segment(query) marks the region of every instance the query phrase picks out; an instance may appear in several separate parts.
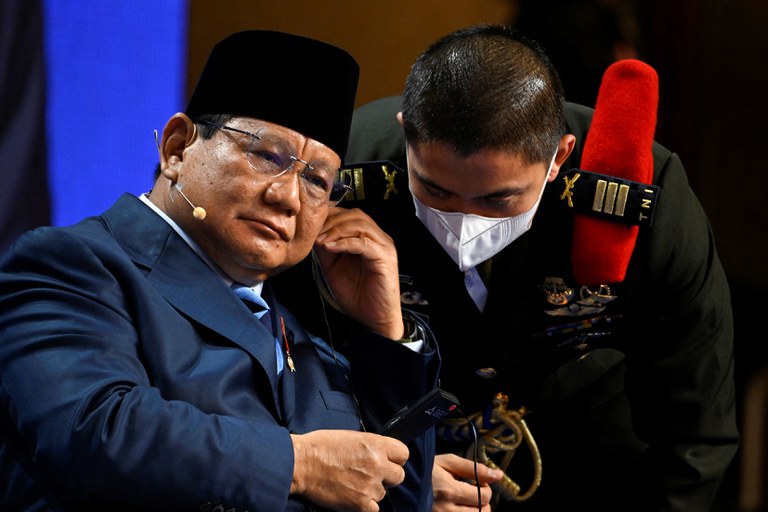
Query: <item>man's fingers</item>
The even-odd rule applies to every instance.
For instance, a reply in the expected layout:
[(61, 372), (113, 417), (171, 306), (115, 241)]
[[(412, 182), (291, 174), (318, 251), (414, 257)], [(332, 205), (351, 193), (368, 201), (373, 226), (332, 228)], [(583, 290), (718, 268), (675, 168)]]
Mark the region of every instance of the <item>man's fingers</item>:
[(405, 472), (402, 466), (394, 464), (392, 464), (390, 469), (387, 473), (382, 481), (384, 487), (387, 488), (395, 487), (403, 482), (405, 478)]
[(320, 234), (318, 237), (318, 244), (327, 240), (331, 241), (339, 238), (350, 237), (366, 237), (379, 243), (384, 244), (390, 243), (391, 239), (369, 216), (360, 210), (354, 209), (349, 210), (337, 207), (331, 209)]
[[(435, 466), (439, 466), (452, 474), (455, 478), (465, 480), (469, 479), (475, 480), (475, 462), (453, 454), (440, 454), (435, 457)], [(503, 477), (503, 472), (497, 469), (492, 469), (481, 463), (477, 463), (477, 479), (482, 484), (488, 484), (493, 483), (499, 480)]]
[(370, 255), (372, 252), (383, 251), (382, 245), (366, 236), (356, 236), (358, 235), (346, 236), (341, 237), (329, 236), (317, 242), (322, 248), (335, 253), (362, 254), (366, 254)]
[(384, 436), (379, 437), (384, 446), (384, 450), (389, 463), (388, 471), (383, 481), (386, 488), (393, 487), (402, 483), (405, 477), (405, 473), (402, 466), (406, 463), (410, 454), (406, 445), (398, 440)]
[(329, 430), (320, 430), (301, 435), (293, 434), (294, 452), (294, 478), (291, 489), (292, 493), (301, 494), (310, 501), (333, 510), (356, 512), (369, 510), (374, 512), (379, 510), (377, 503), (386, 497), (386, 489), (401, 484), (405, 477), (404, 464), (409, 454), (408, 448), (398, 440), (370, 433)]
[(403, 443), (396, 439), (384, 436), (380, 436), (387, 442), (386, 452), (388, 459), (392, 462), (401, 466), (406, 463), (410, 455), (408, 447)]

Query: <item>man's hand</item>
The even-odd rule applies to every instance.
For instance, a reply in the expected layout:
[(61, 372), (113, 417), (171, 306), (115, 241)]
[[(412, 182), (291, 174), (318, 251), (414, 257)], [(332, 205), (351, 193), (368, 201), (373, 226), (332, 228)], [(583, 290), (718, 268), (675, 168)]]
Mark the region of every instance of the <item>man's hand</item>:
[[(452, 454), (442, 454), (436, 456), (433, 468), (432, 482), (434, 499), (433, 512), (478, 511), (477, 485), (468, 482), (475, 482), (474, 462)], [(504, 474), (499, 470), (494, 470), (478, 462), (477, 475), (481, 488), (482, 512), (490, 512), (490, 502), (492, 494), (490, 484), (500, 480)]]
[(322, 267), (326, 281), (338, 304), (346, 313), (375, 332), (390, 339), (397, 340), (403, 338), (404, 330), (401, 309), (397, 254), (392, 239), (367, 215), (358, 209), (331, 208), (321, 234), (317, 238), (315, 251)]
[(323, 507), (344, 512), (375, 512), (379, 510), (378, 502), (384, 498), (387, 488), (399, 485), (405, 478), (403, 467), (409, 456), (408, 448), (398, 440), (370, 433), (335, 430), (319, 430), (301, 435), (292, 434), (295, 461), (291, 493), (301, 495), (309, 501)]

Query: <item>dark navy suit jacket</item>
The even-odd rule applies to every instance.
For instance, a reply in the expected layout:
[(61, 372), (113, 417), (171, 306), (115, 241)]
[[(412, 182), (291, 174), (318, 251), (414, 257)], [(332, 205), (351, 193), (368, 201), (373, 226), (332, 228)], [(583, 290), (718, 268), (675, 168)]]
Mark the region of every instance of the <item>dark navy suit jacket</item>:
[[(322, 429), (361, 429), (360, 413), (371, 424), (378, 424), (435, 385), (438, 362), (433, 352), (418, 354), (370, 332), (360, 336), (348, 362), (322, 341), (309, 335), (287, 311), (274, 303), (290, 334), (296, 371), (276, 375), (274, 335), (258, 322), (222, 280), (163, 219), (133, 196), (125, 195), (107, 212), (68, 228), (43, 228), (26, 234), (0, 261), (0, 510), (199, 510), (217, 506), (253, 511), (305, 510), (306, 505), (288, 495), (293, 469), (293, 451), (290, 434)], [(382, 509), (396, 504), (399, 512), (429, 508), (432, 437), (424, 436), (408, 447), (412, 450), (405, 484), (392, 490)]]

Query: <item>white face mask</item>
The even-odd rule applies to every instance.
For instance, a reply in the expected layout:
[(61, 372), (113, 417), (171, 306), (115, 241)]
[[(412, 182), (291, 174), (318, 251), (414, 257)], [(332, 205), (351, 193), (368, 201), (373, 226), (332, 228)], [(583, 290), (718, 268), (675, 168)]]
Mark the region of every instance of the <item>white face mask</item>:
[(417, 216), (432, 235), (459, 267), (460, 271), (465, 271), (494, 256), (530, 229), (533, 219), (541, 200), (556, 154), (554, 154), (536, 203), (527, 211), (514, 217), (492, 218), (458, 212), (446, 212), (426, 206), (413, 196)]

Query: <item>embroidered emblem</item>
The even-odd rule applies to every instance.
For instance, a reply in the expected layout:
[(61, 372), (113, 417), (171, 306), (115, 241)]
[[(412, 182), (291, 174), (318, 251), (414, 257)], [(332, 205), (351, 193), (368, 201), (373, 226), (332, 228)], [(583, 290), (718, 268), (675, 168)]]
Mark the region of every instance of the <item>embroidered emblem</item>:
[(368, 203), (398, 199), (400, 197), (399, 189), (407, 189), (407, 176), (405, 171), (392, 162), (383, 160), (347, 164), (340, 171), (340, 178), (351, 186), (344, 197), (344, 201), (356, 202), (361, 201)]
[(565, 187), (564, 191), (560, 197), (560, 200), (567, 199), (568, 207), (573, 208), (573, 204), (572, 200), (573, 194), (572, 190), (576, 182), (582, 174), (576, 172), (570, 180), (568, 176), (563, 176), (565, 183)]
[(397, 173), (397, 169), (393, 169), (389, 173), (387, 166), (383, 165), (382, 164), (381, 169), (383, 171), (386, 182), (386, 188), (383, 200), (389, 199), (390, 193), (399, 194), (395, 186), (395, 178)]

